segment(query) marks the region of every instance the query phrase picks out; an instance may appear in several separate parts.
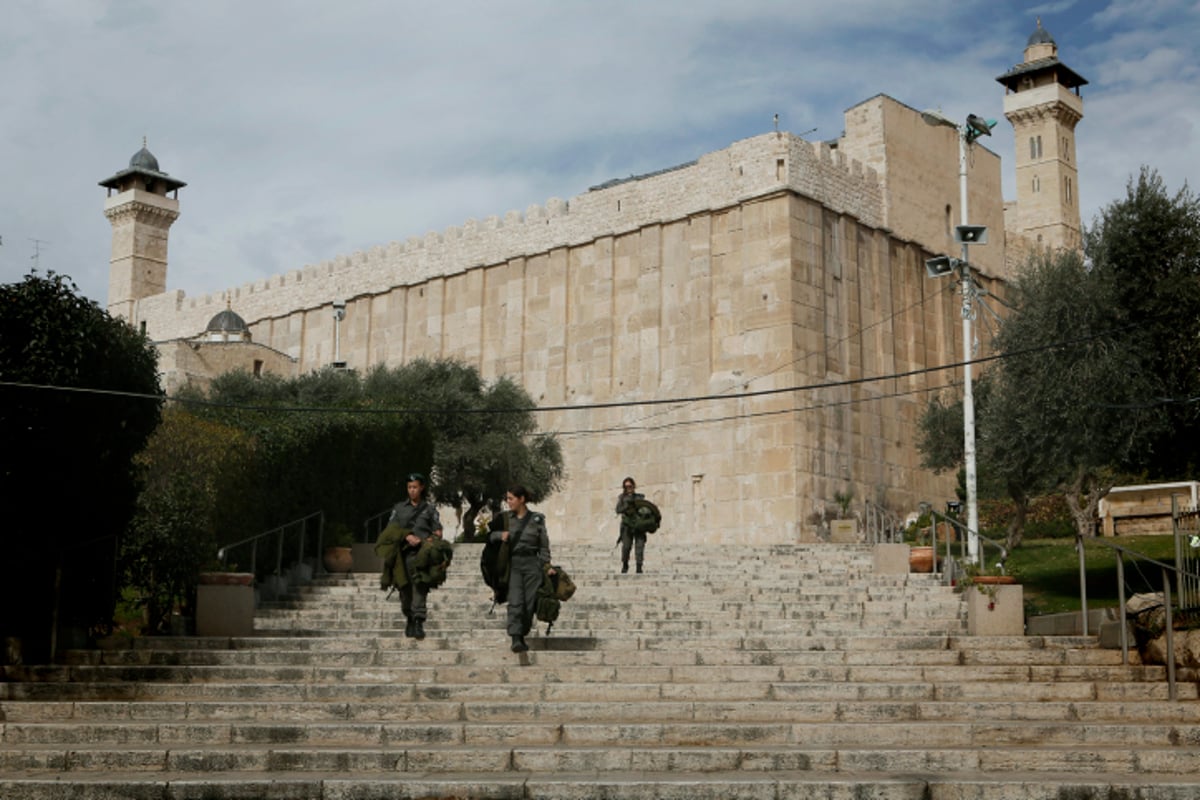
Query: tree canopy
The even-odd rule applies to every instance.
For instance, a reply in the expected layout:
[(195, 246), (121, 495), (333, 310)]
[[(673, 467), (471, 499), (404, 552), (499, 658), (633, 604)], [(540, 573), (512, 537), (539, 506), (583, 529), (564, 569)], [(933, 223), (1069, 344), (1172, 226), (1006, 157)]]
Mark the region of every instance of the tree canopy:
[[(85, 627), (107, 620), (111, 607), (112, 565), (116, 543), (132, 516), (139, 485), (134, 459), (159, 421), (162, 395), (158, 380), (156, 353), (145, 336), (80, 295), (70, 278), (50, 271), (44, 276), (31, 272), (21, 282), (0, 286), (0, 439), (0, 491), (7, 519), (1, 529), (9, 565), (0, 598), (0, 627), (22, 636), (47, 640), (55, 612), (64, 624)], [(55, 570), (61, 570), (61, 595), (54, 595)]]
[(474, 367), (449, 359), (418, 359), (396, 368), (376, 367), (364, 379), (364, 391), (368, 396), (400, 404), (431, 426), (434, 445), (431, 491), (437, 501), (453, 507), (462, 517), (463, 530), (470, 535), (478, 512), (487, 505), (497, 506), (507, 487), (516, 482), (527, 487), (530, 502), (542, 501), (560, 487), (564, 476), (561, 448), (555, 436), (538, 433), (534, 401), (525, 389), (506, 376), (487, 385)]
[(1043, 488), (1063, 492), (1081, 535), (1091, 532), (1099, 500), (1140, 461), (1143, 450), (1167, 429), (1161, 408), (1149, 401), (1161, 391), (1161, 381), (1148, 362), (1144, 344), (1121, 319), (1116, 283), (1108, 272), (1086, 267), (1080, 254), (1069, 250), (1036, 255), (1014, 282), (1015, 311), (1002, 325), (995, 346), (1004, 357), (996, 366), (994, 393), (988, 406), (987, 451), (996, 471), (1032, 489)]
[(1196, 477), (1200, 436), (1200, 199), (1185, 185), (1172, 197), (1158, 173), (1146, 167), (1128, 183), (1126, 197), (1105, 206), (1085, 235), (1085, 251), (1094, 271), (1113, 281), (1114, 319), (1120, 321), (1146, 369), (1158, 379), (1157, 395), (1143, 397), (1143, 402), (1158, 402), (1168, 423), (1138, 451), (1131, 454), (1131, 465), (1152, 479), (1173, 480)]
[[(981, 489), (1006, 492), (1016, 501), (1017, 513), (1009, 532), (1009, 545), (1019, 544), (1021, 518), (1035, 492), (1062, 492), (1080, 533), (1090, 532), (1098, 502), (1116, 481), (1142, 478), (1177, 479), (1193, 476), (1196, 462), (1195, 438), (1200, 432), (1200, 204), (1186, 187), (1171, 198), (1156, 172), (1146, 169), (1128, 184), (1126, 197), (1107, 206), (1085, 234), (1085, 255), (1073, 251), (1037, 252), (1011, 284), (1010, 298), (1015, 309), (1002, 324), (994, 346), (1001, 358), (981, 381), (985, 390), (977, 401), (977, 440)], [(960, 401), (939, 398), (930, 404), (922, 419), (918, 446), (926, 467), (942, 470), (962, 462)]]

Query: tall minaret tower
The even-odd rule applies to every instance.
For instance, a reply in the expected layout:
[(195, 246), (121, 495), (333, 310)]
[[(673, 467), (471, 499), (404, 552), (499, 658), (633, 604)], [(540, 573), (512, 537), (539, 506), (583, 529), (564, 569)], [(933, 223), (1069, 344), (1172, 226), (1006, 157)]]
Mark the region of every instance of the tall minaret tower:
[(130, 160), (128, 167), (98, 184), (109, 189), (104, 211), (113, 228), (107, 310), (114, 316), (122, 317), (131, 324), (137, 324), (137, 300), (166, 291), (168, 231), (179, 214), (177, 190), (187, 184), (160, 171), (157, 160), (146, 147), (143, 140), (143, 147)]
[(1083, 102), (1078, 89), (1088, 82), (1058, 59), (1056, 42), (1039, 20), (1024, 49), (1024, 61), (996, 79), (1005, 86), (1004, 113), (1014, 128), (1016, 152), (1017, 208), (1010, 229), (1035, 246), (1078, 249), (1082, 246), (1074, 128), (1083, 116)]

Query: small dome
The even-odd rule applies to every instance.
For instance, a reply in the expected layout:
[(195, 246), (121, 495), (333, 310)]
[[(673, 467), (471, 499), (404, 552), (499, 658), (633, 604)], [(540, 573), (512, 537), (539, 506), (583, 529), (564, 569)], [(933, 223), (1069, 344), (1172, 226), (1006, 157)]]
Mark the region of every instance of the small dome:
[(1042, 27), (1039, 18), (1037, 28), (1030, 36), (1027, 42), (1027, 47), (1039, 44), (1050, 44), (1056, 46), (1056, 42), (1050, 33)]
[(236, 333), (241, 334), (248, 330), (246, 323), (237, 313), (228, 308), (213, 317), (206, 327), (206, 332), (229, 333)]
[(144, 146), (140, 150), (131, 157), (129, 167), (135, 169), (149, 170), (155, 172), (160, 172), (159, 164), (155, 156)]

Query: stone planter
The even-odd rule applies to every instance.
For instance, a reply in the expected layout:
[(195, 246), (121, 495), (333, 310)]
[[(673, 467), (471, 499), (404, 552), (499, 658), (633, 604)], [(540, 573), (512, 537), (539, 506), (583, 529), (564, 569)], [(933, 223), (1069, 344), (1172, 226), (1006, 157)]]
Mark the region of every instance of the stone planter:
[(858, 543), (860, 540), (857, 523), (856, 519), (838, 519), (830, 522), (830, 541), (834, 543)]
[(252, 635), (255, 604), (254, 585), (254, 575), (250, 573), (223, 573), (212, 572), (200, 574), (197, 590), (197, 602), (195, 624), (197, 636), (211, 636), (232, 637)]
[(355, 543), (352, 547), (353, 572), (379, 573), (383, 570), (383, 559), (375, 553), (375, 545), (371, 543)]
[[(1023, 587), (1012, 582), (1005, 584), (983, 584), (985, 591), (975, 585), (966, 586), (968, 635), (977, 636), (1021, 636), (1025, 634), (1023, 593)], [(996, 578), (1007, 578), (1011, 580), (1011, 576), (982, 576)]]

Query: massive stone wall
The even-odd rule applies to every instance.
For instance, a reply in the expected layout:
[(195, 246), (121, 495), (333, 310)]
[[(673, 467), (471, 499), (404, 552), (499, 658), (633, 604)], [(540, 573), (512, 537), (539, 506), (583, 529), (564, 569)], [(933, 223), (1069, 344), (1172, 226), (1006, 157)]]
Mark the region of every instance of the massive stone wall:
[[(370, 295), (526, 255), (589, 241), (600, 235), (639, 229), (647, 224), (726, 207), (742, 199), (788, 188), (876, 226), (883, 226), (880, 184), (876, 174), (824, 145), (782, 133), (772, 133), (735, 143), (729, 148), (702, 156), (696, 163), (587, 193), (567, 201), (553, 198), (544, 205), (476, 221), (358, 252), (199, 298), (190, 298), (177, 290), (141, 299), (135, 314), (155, 340), (195, 336), (228, 301), (248, 323), (292, 315), (296, 310), (326, 307), (335, 299)], [(317, 356), (296, 349), (288, 354), (307, 362)]]
[[(784, 134), (767, 134), (702, 157), (694, 164), (506, 215), (328, 262), (229, 291), (231, 306), (248, 322), (255, 341), (297, 359), (301, 373), (333, 360), (333, 298), (348, 301), (340, 336), (341, 357), (352, 367), (395, 365), (420, 356), (458, 358), (478, 366), (487, 379), (512, 375), (539, 401), (541, 427), (561, 436), (568, 473), (567, 489), (544, 505), (556, 537), (605, 540), (617, 536), (612, 506), (622, 477), (631, 473), (667, 513), (659, 543), (714, 539), (762, 543), (808, 538), (840, 490), (905, 511), (919, 500), (948, 497), (949, 483), (919, 470), (912, 441), (914, 422), (930, 391), (953, 377), (915, 371), (957, 360), (958, 304), (945, 285), (924, 279), (924, 249), (886, 229), (880, 176), (827, 147)], [(169, 293), (140, 301), (138, 310), (155, 339), (194, 336), (225, 304), (225, 293), (195, 300)], [(876, 376), (913, 372), (905, 377), (876, 382)]]

